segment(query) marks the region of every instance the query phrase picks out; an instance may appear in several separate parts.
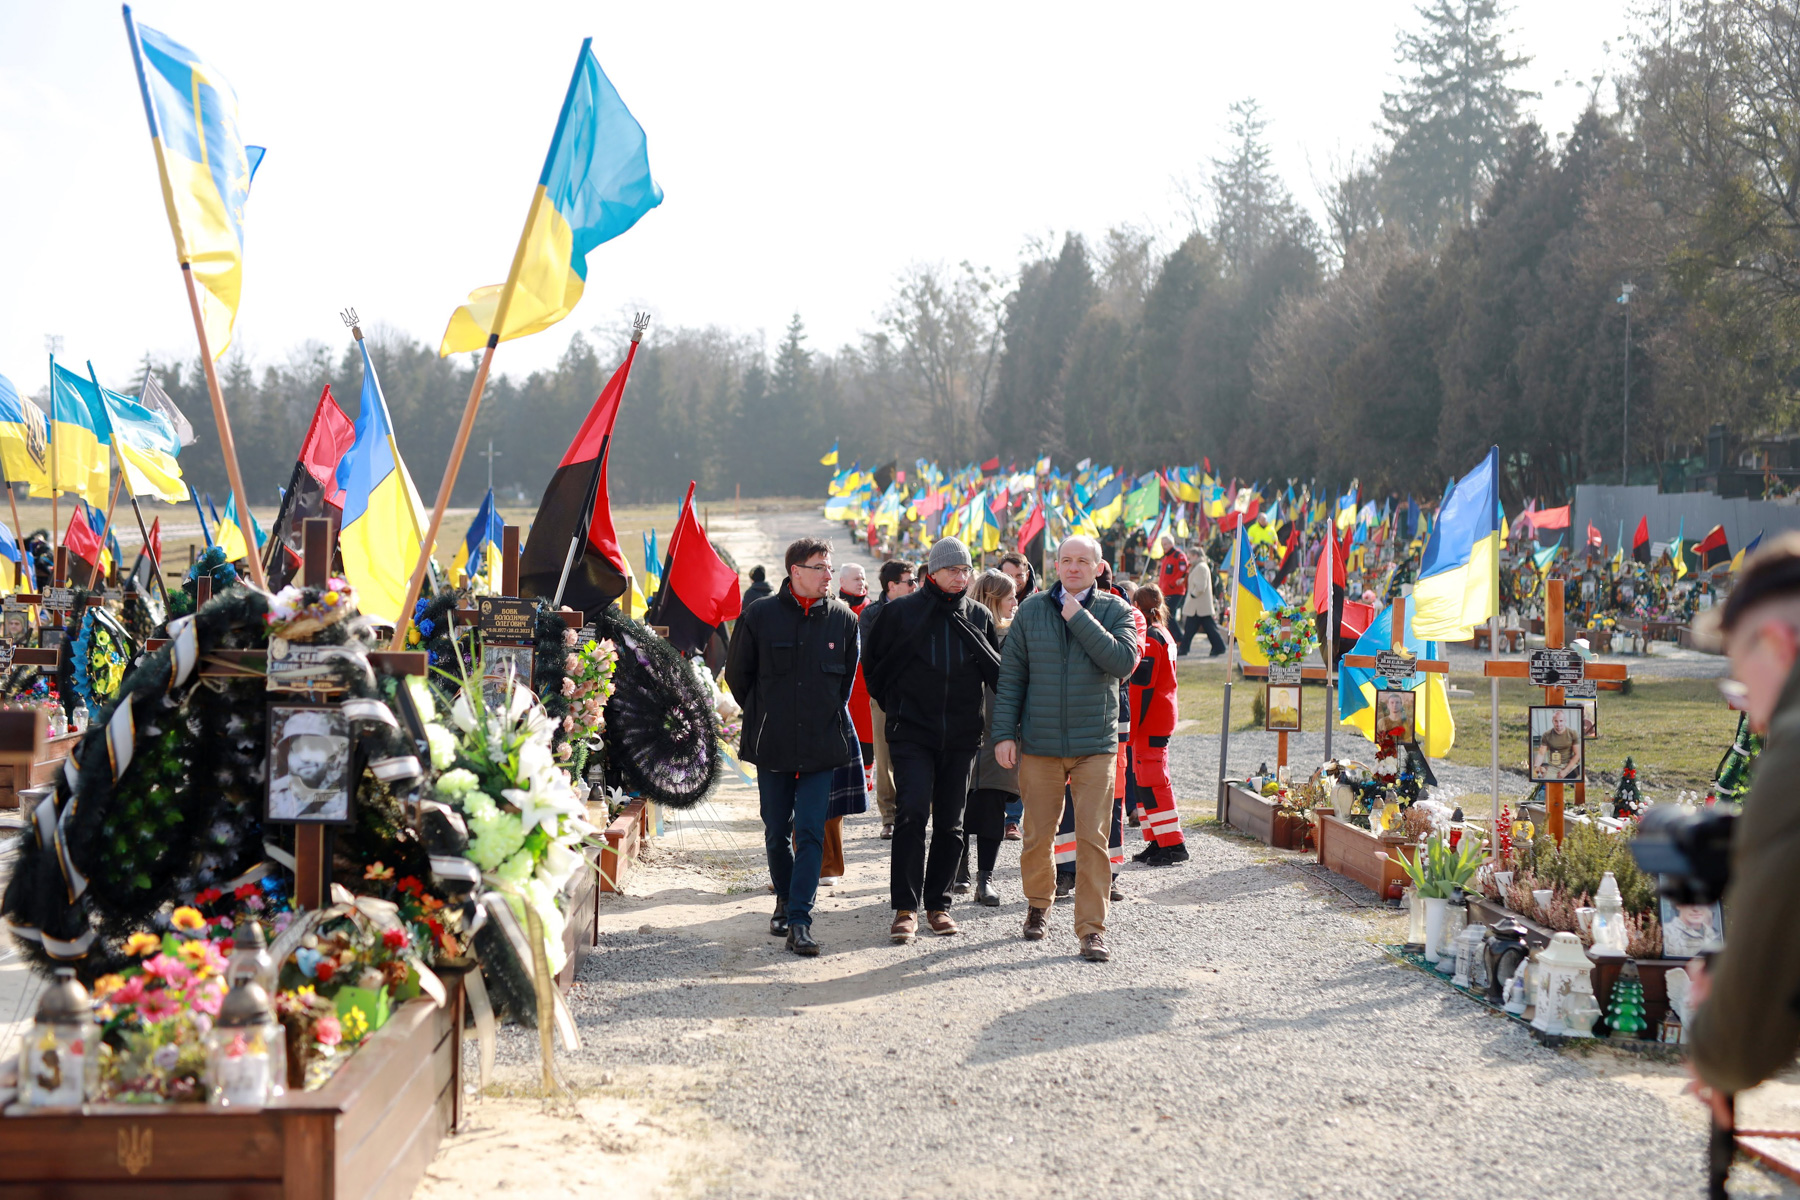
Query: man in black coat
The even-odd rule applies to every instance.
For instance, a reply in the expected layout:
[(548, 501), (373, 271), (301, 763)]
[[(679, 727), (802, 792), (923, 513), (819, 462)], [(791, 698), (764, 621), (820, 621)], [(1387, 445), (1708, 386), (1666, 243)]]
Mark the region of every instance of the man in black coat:
[[(983, 686), (993, 687), (998, 679), (1000, 644), (991, 613), (966, 595), (973, 570), (968, 549), (956, 538), (943, 538), (932, 547), (922, 588), (886, 603), (866, 641), (865, 680), (871, 696), (885, 715), (885, 732), (897, 795), (890, 878), (891, 904), (897, 913), (889, 933), (896, 944), (910, 942), (917, 933), (917, 912), (923, 907), (929, 927), (940, 936), (959, 932), (949, 913), (949, 889), (962, 852), (962, 819), (972, 765), (982, 745), (985, 723)], [(926, 848), (928, 820), (931, 826), (929, 861)]]
[(857, 618), (845, 604), (827, 596), (833, 573), (830, 542), (804, 537), (788, 547), (785, 558), (789, 578), (776, 594), (744, 610), (732, 637), (725, 676), (734, 697), (744, 709), (739, 757), (757, 766), (766, 853), (777, 899), (770, 934), (787, 937), (787, 948), (807, 957), (820, 952), (811, 932), (813, 906), (818, 886), (833, 770), (860, 759), (860, 750), (847, 708), (858, 661)]
[[(895, 790), (885, 733), (885, 718), (877, 701), (871, 695), (871, 717), (874, 742), (875, 794), (882, 823), (880, 837), (884, 840), (892, 840), (895, 819)], [(897, 559), (885, 562), (879, 570), (878, 579), (882, 589), (880, 597), (866, 605), (859, 616), (859, 627), (865, 647), (876, 620), (889, 602), (912, 593), (916, 587), (913, 565)], [(865, 684), (868, 673), (865, 665)]]

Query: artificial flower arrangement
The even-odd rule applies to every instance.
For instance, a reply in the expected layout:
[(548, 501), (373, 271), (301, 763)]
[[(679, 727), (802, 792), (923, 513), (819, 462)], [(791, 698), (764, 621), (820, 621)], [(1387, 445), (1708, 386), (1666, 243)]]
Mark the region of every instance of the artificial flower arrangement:
[(168, 933), (137, 932), (128, 937), (123, 950), (135, 962), (96, 980), (93, 989), (101, 1041), (99, 1072), (103, 1097), (118, 1102), (205, 1101), (206, 1037), (228, 991), (224, 974), (231, 943), (207, 937), (208, 920), (192, 905), (174, 909)]
[(574, 630), (564, 631), (565, 658), (561, 692), (569, 702), (568, 712), (563, 718), (563, 728), (567, 737), (557, 748), (558, 757), (567, 762), (572, 773), (579, 779), (590, 751), (598, 747), (605, 728), (605, 707), (613, 692), (613, 678), (618, 659), (617, 648), (610, 639), (598, 639), (582, 642)]
[(356, 593), (343, 578), (330, 578), (323, 591), (307, 589), (292, 583), (272, 596), (264, 621), (272, 632), (284, 638), (301, 640), (357, 611)]
[(454, 734), (438, 722), (435, 707), (425, 708), (433, 765), (441, 772), (436, 785), (436, 798), (462, 814), (472, 838), (464, 855), (479, 868), (488, 887), (504, 895), (515, 917), (528, 926), (537, 926), (551, 972), (561, 971), (566, 958), (563, 942), (564, 917), (557, 904), (563, 888), (584, 861), (580, 845), (597, 830), (586, 818), (585, 788), (579, 788), (552, 750), (556, 725), (527, 689), (515, 686), (506, 692), (504, 707), (487, 708), (480, 687), (466, 686), (449, 708), (448, 719)]
[(1318, 635), (1316, 625), (1306, 605), (1285, 605), (1266, 611), (1257, 619), (1255, 627), (1256, 644), (1271, 665), (1288, 666), (1301, 665), (1318, 648)]

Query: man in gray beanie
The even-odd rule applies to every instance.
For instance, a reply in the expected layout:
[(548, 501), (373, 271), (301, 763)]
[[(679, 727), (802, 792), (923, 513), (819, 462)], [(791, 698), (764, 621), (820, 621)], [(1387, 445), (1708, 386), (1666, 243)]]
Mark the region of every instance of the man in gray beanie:
[[(896, 814), (890, 870), (891, 903), (896, 915), (889, 934), (895, 943), (911, 942), (918, 931), (918, 913), (923, 908), (929, 928), (941, 936), (959, 932), (949, 913), (951, 884), (962, 853), (962, 817), (972, 765), (982, 745), (985, 723), (984, 689), (997, 683), (1001, 644), (990, 611), (966, 595), (974, 570), (967, 546), (948, 536), (931, 547), (924, 586), (887, 604), (870, 629), (864, 655), (867, 690), (885, 715), (885, 732), (896, 790)], [(931, 826), (929, 862), (926, 848), (928, 821)]]

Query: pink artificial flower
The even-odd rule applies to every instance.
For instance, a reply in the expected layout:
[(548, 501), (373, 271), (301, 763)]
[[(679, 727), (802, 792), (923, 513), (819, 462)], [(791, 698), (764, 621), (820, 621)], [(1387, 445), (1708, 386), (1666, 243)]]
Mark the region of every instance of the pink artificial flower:
[(225, 995), (225, 990), (222, 979), (211, 979), (189, 989), (187, 996), (190, 1007), (199, 1012), (212, 1016), (218, 1015)]
[(112, 992), (106, 999), (111, 1003), (120, 1007), (136, 1004), (144, 994), (144, 977), (134, 976), (126, 981), (123, 985)]
[(575, 682), (572, 678), (565, 676), (562, 681), (561, 688), (562, 694), (566, 697), (573, 696), (575, 692)]
[(565, 628), (563, 639), (563, 643), (565, 647), (574, 647), (578, 642), (578, 637), (577, 632), (573, 629)]
[(579, 667), (579, 660), (574, 654), (565, 656), (564, 671), (571, 674), (575, 672)]
[(157, 955), (146, 962), (144, 968), (147, 974), (162, 980), (165, 984), (175, 987), (183, 987), (192, 979), (191, 971), (175, 958), (164, 953)]
[(558, 759), (566, 761), (572, 757), (572, 747), (567, 743), (563, 743), (557, 747), (556, 755)]
[(335, 1046), (341, 1041), (342, 1035), (341, 1026), (336, 1016), (323, 1016), (316, 1021), (314, 1027), (315, 1040), (322, 1046)]
[(147, 995), (138, 1005), (139, 1018), (147, 1024), (154, 1024), (171, 1019), (177, 1015), (181, 1008), (172, 992), (158, 991)]

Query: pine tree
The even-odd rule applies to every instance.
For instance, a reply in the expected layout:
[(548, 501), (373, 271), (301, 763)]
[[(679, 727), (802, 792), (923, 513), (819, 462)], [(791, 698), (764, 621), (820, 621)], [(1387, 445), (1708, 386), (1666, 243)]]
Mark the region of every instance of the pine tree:
[(1509, 133), (1518, 122), (1522, 102), (1536, 94), (1512, 87), (1509, 81), (1531, 59), (1507, 51), (1502, 23), (1508, 14), (1496, 0), (1435, 0), (1416, 9), (1424, 28), (1399, 35), (1396, 58), (1409, 72), (1400, 91), (1386, 95), (1381, 109), (1386, 132), (1393, 140), (1386, 170), (1390, 212), (1408, 224), (1421, 244), (1431, 244), (1444, 225), (1471, 222), (1476, 204), (1504, 154)]

